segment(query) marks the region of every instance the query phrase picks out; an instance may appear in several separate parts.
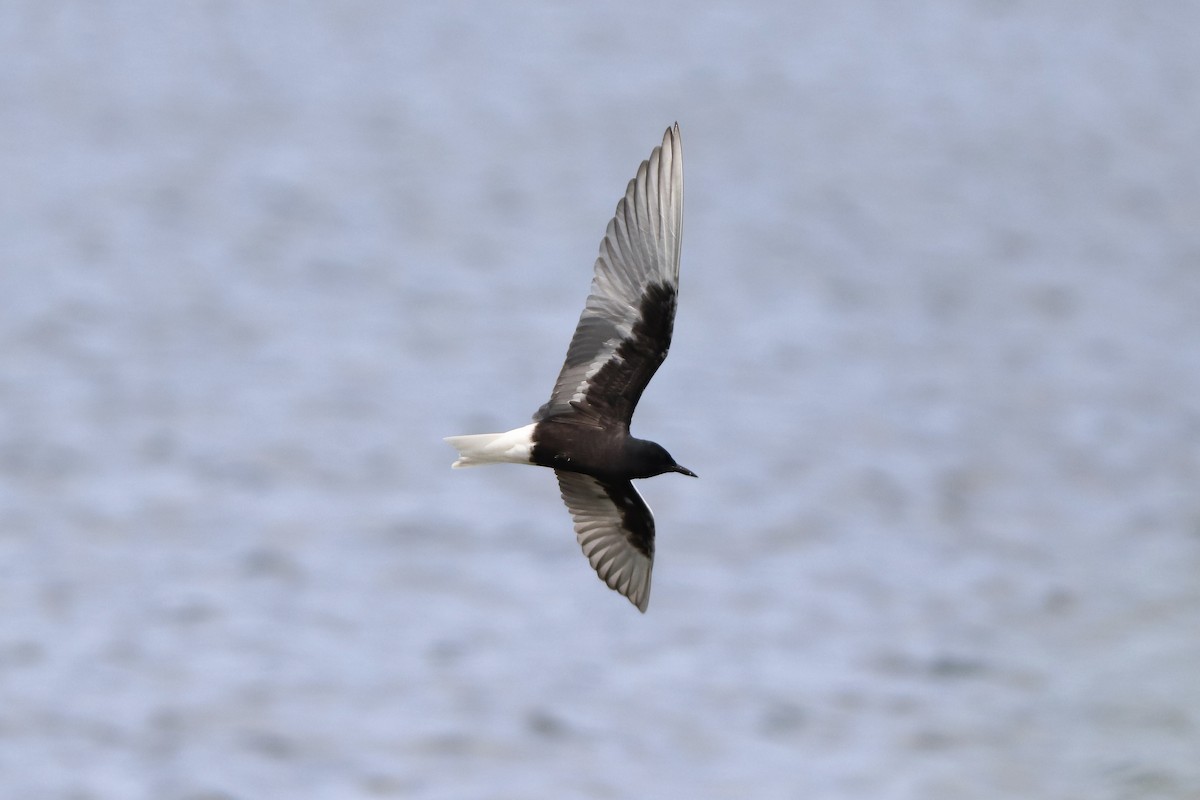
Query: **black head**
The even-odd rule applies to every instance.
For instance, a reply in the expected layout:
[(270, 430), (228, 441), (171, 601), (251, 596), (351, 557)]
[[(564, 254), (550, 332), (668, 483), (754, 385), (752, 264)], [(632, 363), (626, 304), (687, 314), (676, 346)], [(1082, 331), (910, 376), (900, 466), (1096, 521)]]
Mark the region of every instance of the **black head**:
[(631, 478), (646, 478), (670, 472), (674, 472), (694, 477), (698, 477), (692, 471), (678, 464), (668, 452), (661, 446), (654, 442), (636, 439), (630, 439), (627, 454), (627, 467)]

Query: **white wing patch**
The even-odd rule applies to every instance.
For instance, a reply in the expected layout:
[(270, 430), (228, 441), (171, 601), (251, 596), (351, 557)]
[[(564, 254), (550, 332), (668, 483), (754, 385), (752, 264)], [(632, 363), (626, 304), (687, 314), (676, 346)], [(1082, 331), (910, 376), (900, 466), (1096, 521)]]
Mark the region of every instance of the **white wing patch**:
[(620, 340), (612, 339), (605, 343), (605, 349), (612, 354), (602, 358), (597, 358), (591, 362), (587, 371), (583, 376), (571, 398), (571, 402), (575, 403), (582, 402), (585, 398), (592, 378), (609, 363), (614, 361), (623, 363), (623, 359), (614, 351), (620, 346)]

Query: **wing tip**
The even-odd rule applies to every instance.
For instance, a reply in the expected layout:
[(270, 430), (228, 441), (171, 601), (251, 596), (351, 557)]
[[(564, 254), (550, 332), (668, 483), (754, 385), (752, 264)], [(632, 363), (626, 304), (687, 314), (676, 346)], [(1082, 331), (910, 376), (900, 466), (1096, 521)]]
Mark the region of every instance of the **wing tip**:
[(648, 608), (649, 596), (647, 591), (647, 594), (639, 600), (635, 600), (631, 597), (628, 598), (630, 601), (641, 614), (645, 614)]
[(670, 149), (677, 152), (681, 151), (681, 135), (679, 123), (676, 121), (666, 131), (663, 138), (663, 143), (662, 147), (665, 149)]

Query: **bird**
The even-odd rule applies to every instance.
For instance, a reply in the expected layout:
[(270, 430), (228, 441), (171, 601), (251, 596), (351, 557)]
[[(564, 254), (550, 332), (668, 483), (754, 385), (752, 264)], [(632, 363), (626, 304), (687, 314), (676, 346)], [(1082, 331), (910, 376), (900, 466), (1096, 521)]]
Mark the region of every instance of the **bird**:
[(698, 477), (680, 464), (659, 444), (630, 435), (631, 416), (649, 382), (664, 361), (671, 343), (677, 303), (683, 214), (683, 158), (679, 127), (676, 121), (630, 180), (601, 241), (589, 293), (549, 400), (533, 415), (533, 423), (506, 432), (445, 437), (458, 453), (454, 468), (496, 463), (528, 464), (553, 468), (580, 547), (599, 577), (644, 614), (648, 606), (655, 549), (655, 526), (652, 512), (631, 481), (669, 473)]

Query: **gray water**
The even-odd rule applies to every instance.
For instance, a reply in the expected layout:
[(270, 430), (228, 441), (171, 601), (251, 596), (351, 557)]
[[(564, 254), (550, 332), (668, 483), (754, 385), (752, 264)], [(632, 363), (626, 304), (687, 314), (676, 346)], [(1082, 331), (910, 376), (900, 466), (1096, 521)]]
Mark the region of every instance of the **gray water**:
[[(270, 798), (1200, 798), (1200, 369), (1200, 5), (1189, 3), (664, 4), (202, 4), (9, 2), (0, 22), (0, 798), (183, 800)], [(642, 401), (634, 432), (661, 442), (702, 478), (663, 477), (641, 484), (660, 526), (654, 589), (645, 617), (599, 583), (579, 551), (549, 472), (514, 467), (452, 472), (444, 435), (515, 428), (546, 399), (586, 292), (597, 244), (626, 181), (675, 119), (683, 128), (687, 187), (681, 304), (672, 354)]]

